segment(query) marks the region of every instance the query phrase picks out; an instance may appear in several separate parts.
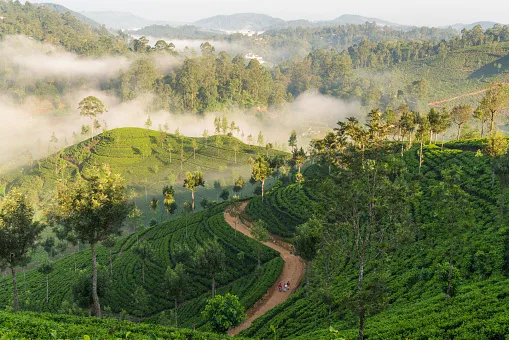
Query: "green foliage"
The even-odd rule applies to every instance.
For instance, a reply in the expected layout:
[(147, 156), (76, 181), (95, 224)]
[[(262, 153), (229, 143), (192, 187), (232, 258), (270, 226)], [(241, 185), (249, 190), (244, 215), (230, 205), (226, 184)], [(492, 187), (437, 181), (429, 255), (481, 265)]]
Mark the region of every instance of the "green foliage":
[(240, 303), (238, 297), (229, 293), (225, 295), (218, 295), (213, 298), (208, 300), (203, 313), (204, 317), (210, 321), (214, 330), (219, 333), (225, 333), (230, 329), (240, 324), (245, 319), (244, 308)]
[(179, 329), (154, 325), (135, 323), (113, 319), (96, 319), (59, 314), (39, 313), (22, 313), (14, 314), (0, 311), (0, 318), (2, 322), (0, 325), (0, 333), (3, 339), (47, 339), (51, 337), (71, 339), (141, 339), (145, 340), (158, 339), (164, 339), (179, 340), (183, 339), (196, 340), (213, 340), (226, 339), (228, 337), (211, 333), (205, 333), (196, 331), (189, 329)]

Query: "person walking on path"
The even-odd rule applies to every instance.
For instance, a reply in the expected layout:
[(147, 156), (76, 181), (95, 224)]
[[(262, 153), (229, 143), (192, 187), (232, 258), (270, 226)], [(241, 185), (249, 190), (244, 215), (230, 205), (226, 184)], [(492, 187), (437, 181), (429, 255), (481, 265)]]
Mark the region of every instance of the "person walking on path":
[(286, 282), (284, 285), (284, 292), (286, 292), (288, 287), (287, 286)]
[(278, 286), (279, 293), (280, 292), (282, 292), (282, 283), (280, 282)]

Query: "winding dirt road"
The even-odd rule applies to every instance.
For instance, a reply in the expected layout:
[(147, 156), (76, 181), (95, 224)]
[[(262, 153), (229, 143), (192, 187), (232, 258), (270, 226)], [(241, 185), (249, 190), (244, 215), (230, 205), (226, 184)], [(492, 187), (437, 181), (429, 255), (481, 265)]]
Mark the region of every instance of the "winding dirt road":
[[(277, 240), (272, 236), (270, 241), (264, 243), (265, 245), (279, 252), (285, 263), (282, 271), (278, 279), (261, 299), (256, 302), (255, 305), (246, 312), (247, 318), (242, 324), (228, 332), (229, 335), (235, 335), (249, 327), (255, 319), (267, 312), (271, 309), (287, 300), (291, 294), (295, 292), (304, 275), (305, 265), (301, 258), (291, 253), (292, 246), (285, 242)], [(236, 230), (249, 237), (253, 238), (247, 225), (239, 221)], [(290, 290), (286, 292), (278, 292), (278, 283), (290, 281)], [(235, 228), (235, 218), (225, 212), (224, 216), (227, 223), (233, 228)], [(244, 202), (240, 207), (243, 212), (248, 202)]]

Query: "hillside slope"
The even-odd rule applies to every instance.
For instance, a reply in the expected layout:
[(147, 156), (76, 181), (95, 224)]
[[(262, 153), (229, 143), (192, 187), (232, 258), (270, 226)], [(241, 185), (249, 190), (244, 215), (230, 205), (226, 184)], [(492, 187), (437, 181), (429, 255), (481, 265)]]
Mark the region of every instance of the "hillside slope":
[[(107, 311), (113, 315), (124, 313), (154, 323), (160, 323), (166, 314), (161, 313), (174, 308), (174, 302), (168, 295), (165, 283), (165, 274), (168, 266), (174, 266), (177, 260), (174, 254), (176, 247), (188, 247), (192, 256), (199, 245), (209, 240), (216, 239), (225, 252), (226, 262), (224, 270), (219, 272), (216, 278), (218, 293), (222, 294), (229, 292), (239, 296), (241, 303), (247, 308), (253, 305), (267, 290), (279, 276), (283, 262), (276, 252), (266, 247), (261, 251), (262, 268), (256, 271), (257, 259), (257, 242), (236, 232), (224, 221), (223, 206), (216, 206), (203, 212), (152, 227), (119, 239), (112, 251), (112, 268), (109, 274), (109, 254), (106, 248), (98, 247), (98, 262), (104, 269), (104, 275), (108, 275), (108, 281), (106, 293), (101, 302)], [(55, 262), (55, 270), (49, 276), (49, 302), (46, 306), (46, 288), (44, 276), (35, 269), (26, 271), (20, 283), (20, 297), (22, 310), (65, 312), (74, 302), (73, 287), (83, 273), (90, 273), (90, 249), (85, 249), (75, 254), (69, 255)], [(210, 297), (211, 275), (188, 262), (186, 269), (191, 277), (183, 304), (179, 309), (179, 325), (190, 328), (194, 325), (207, 328), (201, 314), (206, 299)], [(134, 249), (137, 243), (142, 241), (147, 242), (153, 251), (143, 270), (141, 261)], [(8, 306), (11, 302), (12, 284), (8, 275), (0, 288), (0, 305)]]
[[(388, 292), (385, 310), (373, 311), (367, 320), (365, 336), (370, 339), (394, 339), (399, 338), (422, 339), (501, 339), (509, 333), (507, 306), (509, 302), (509, 274), (507, 270), (509, 256), (509, 234), (505, 223), (500, 221), (500, 209), (498, 205), (501, 190), (498, 179), (492, 187), (490, 160), (484, 156), (475, 156), (480, 143), (449, 143), (444, 151), (432, 146), (425, 148), (422, 175), (418, 174), (417, 149), (411, 149), (405, 156), (405, 162), (409, 169), (415, 191), (419, 193), (418, 199), (410, 203), (414, 222), (415, 238), (400, 247), (392, 254), (388, 270), (388, 279), (381, 287)], [(332, 263), (334, 281), (332, 291), (332, 300), (328, 300), (323, 287), (322, 265), (319, 261), (312, 265), (311, 294), (308, 298), (303, 290), (256, 321), (250, 329), (244, 331), (241, 335), (265, 338), (272, 336), (271, 324), (276, 328), (279, 339), (330, 339), (327, 320), (331, 316), (332, 326), (348, 339), (356, 338), (356, 317), (346, 309), (344, 304), (351, 288), (355, 287), (357, 280), (355, 269), (347, 263)], [(441, 171), (450, 168), (458, 164), (465, 174), (461, 187), (467, 194), (471, 206), (472, 220), (455, 234), (455, 288), (453, 297), (448, 300), (445, 294), (444, 274), (449, 249), (448, 234), (435, 226), (432, 192), (443, 181)], [(293, 200), (296, 192), (286, 190), (287, 197), (272, 201), (280, 210)], [(270, 214), (274, 207), (269, 210), (260, 206), (260, 214)]]

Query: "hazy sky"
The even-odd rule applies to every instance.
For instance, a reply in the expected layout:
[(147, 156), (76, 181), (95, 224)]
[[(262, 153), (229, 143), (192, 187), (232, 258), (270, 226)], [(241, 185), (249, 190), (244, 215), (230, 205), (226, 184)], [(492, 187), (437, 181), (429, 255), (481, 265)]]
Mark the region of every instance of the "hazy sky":
[(319, 0), (304, 1), (300, 0), (218, 0), (212, 1), (196, 0), (53, 0), (55, 2), (79, 11), (85, 10), (98, 11), (106, 10), (131, 12), (145, 18), (169, 21), (190, 22), (206, 17), (221, 14), (229, 14), (245, 12), (263, 13), (289, 20), (301, 18), (313, 20), (332, 19), (342, 14), (356, 14), (383, 19), (402, 24), (415, 25), (438, 26), (457, 23), (469, 23), (477, 21), (494, 21), (509, 24), (509, 1), (503, 0), (486, 0), (482, 1), (466, 0), (352, 0), (345, 1)]

